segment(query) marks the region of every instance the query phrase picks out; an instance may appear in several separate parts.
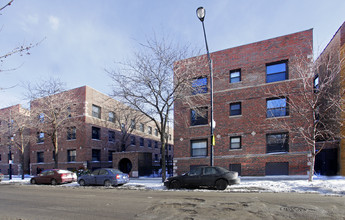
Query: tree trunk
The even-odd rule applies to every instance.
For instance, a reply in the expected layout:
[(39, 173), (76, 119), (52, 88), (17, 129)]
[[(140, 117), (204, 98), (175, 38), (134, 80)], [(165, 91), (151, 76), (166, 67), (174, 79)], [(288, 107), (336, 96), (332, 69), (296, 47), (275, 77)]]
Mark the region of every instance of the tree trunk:
[(54, 168), (57, 169), (58, 169), (58, 153), (59, 155), (58, 148), (58, 142), (57, 131), (54, 131), (54, 136), (53, 140), (54, 138), (53, 142), (55, 151), (55, 159)]
[(314, 170), (315, 162), (315, 157), (316, 157), (315, 153), (312, 153), (312, 155), (310, 159), (310, 163), (311, 163), (309, 171), (309, 176), (308, 181), (311, 182), (313, 181)]
[(20, 156), (21, 160), (22, 172), (22, 179), (24, 179), (24, 175), (25, 169), (24, 164), (25, 166), (24, 155), (24, 148), (22, 152), (21, 150), (21, 155)]

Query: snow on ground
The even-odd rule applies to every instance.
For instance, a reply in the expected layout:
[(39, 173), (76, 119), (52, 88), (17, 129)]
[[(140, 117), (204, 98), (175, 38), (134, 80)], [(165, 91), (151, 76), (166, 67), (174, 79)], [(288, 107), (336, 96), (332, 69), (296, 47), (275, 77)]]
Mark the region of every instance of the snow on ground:
[[(228, 193), (231, 192), (241, 192), (246, 193), (255, 192), (262, 193), (267, 192), (276, 193), (280, 192), (285, 193), (315, 193), (327, 195), (345, 196), (345, 177), (331, 177), (315, 176), (313, 182), (308, 182), (306, 176), (276, 176), (272, 177), (241, 177), (241, 184), (229, 186), (224, 192)], [(144, 190), (167, 190), (163, 184), (161, 178), (146, 178), (132, 178), (129, 183), (119, 187), (121, 189)], [(0, 184), (30, 184), (30, 176), (26, 176), (23, 181), (20, 176), (13, 176), (12, 180), (8, 180), (8, 178), (4, 178)], [(63, 187), (80, 187), (76, 182), (73, 183), (61, 185)], [(210, 191), (203, 189), (196, 189), (196, 191)]]

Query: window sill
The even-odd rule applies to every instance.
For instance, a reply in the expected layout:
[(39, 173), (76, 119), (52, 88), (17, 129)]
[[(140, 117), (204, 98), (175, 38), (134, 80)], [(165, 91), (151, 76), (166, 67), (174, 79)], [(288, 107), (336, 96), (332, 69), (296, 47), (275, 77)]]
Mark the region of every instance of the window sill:
[(229, 149), (229, 151), (242, 151), (242, 148), (237, 148), (239, 149)]
[(208, 155), (204, 156), (191, 156), (191, 158), (206, 158), (207, 156)]
[(101, 141), (101, 139), (90, 139), (96, 141)]
[(242, 115), (230, 115), (229, 118), (238, 118), (242, 117)]
[(65, 141), (75, 141), (77, 139), (68, 139)]
[(275, 119), (288, 118), (290, 118), (290, 115), (287, 115), (285, 116), (270, 117), (266, 118), (268, 117), (265, 118), (269, 120)]
[(272, 155), (279, 154), (287, 154), (290, 152), (286, 151), (281, 151), (283, 152), (267, 152), (266, 154)]
[(196, 128), (203, 127), (207, 127), (210, 125), (206, 124), (202, 124), (204, 125), (190, 125), (189, 128)]

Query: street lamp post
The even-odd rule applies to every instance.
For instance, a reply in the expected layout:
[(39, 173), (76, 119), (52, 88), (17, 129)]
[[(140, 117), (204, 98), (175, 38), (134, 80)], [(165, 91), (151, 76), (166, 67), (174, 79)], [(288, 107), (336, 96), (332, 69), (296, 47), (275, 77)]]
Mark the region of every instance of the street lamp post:
[(210, 127), (210, 152), (210, 165), (213, 166), (214, 164), (214, 129), (215, 125), (213, 117), (213, 74), (212, 61), (209, 52), (208, 46), (205, 29), (204, 22), (205, 14), (205, 10), (203, 7), (199, 7), (196, 11), (197, 16), (202, 23), (203, 30), (205, 43), (206, 47), (209, 65), (210, 77), (210, 112), (211, 116)]
[(9, 152), (8, 156), (9, 162), (9, 178), (11, 181), (12, 177), (12, 162), (13, 164), (12, 157), (12, 153), (11, 151), (13, 139), (12, 130), (12, 122), (11, 111), (10, 109), (10, 113), (9, 130)]

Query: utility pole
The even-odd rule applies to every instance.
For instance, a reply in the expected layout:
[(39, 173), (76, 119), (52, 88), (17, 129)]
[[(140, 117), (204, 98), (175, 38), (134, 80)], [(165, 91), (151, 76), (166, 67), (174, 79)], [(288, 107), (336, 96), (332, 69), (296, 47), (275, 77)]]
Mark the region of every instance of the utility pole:
[(11, 115), (11, 111), (10, 109), (10, 113), (9, 128), (9, 141), (10, 139), (9, 146), (9, 152), (8, 156), (9, 164), (9, 178), (11, 181), (12, 177), (12, 162), (13, 164), (12, 158), (12, 154), (11, 150), (12, 146), (12, 142), (14, 141), (14, 138), (12, 134), (12, 124), (13, 124)]

